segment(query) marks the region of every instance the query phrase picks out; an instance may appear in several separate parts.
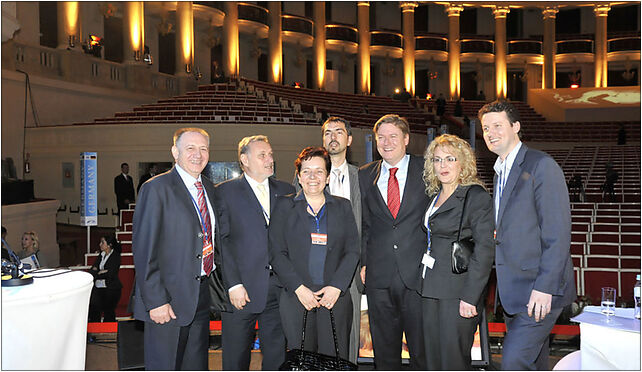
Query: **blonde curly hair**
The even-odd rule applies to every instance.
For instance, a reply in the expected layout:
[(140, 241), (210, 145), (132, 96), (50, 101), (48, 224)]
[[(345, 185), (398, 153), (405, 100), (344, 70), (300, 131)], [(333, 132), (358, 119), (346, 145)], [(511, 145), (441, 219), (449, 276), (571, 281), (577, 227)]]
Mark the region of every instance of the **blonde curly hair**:
[(476, 157), (471, 147), (467, 142), (455, 135), (443, 134), (434, 139), (427, 148), (424, 155), (424, 166), (423, 177), (425, 185), (425, 191), (427, 195), (432, 195), (440, 190), (441, 184), (437, 176), (434, 171), (434, 167), (432, 161), (435, 150), (439, 147), (456, 157), (460, 161), (461, 171), (457, 180), (458, 184), (464, 186), (476, 184), (486, 188), (482, 181), (477, 176)]

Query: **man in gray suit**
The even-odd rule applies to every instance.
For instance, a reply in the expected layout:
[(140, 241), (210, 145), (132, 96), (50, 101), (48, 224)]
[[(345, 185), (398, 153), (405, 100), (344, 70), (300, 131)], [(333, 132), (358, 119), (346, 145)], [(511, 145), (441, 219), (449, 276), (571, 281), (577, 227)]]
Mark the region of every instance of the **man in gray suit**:
[(507, 332), (503, 343), (502, 370), (548, 370), (549, 335), (564, 306), (574, 301), (576, 295), (570, 251), (571, 223), (569, 199), (564, 175), (558, 164), (548, 154), (526, 147), (519, 138), (520, 125), (518, 112), (511, 103), (496, 100), (480, 109), (478, 116), (482, 124), (483, 136), (489, 149), (499, 156), (495, 164), (494, 192), (496, 229), (496, 267), (499, 295), (504, 311)]
[[(348, 121), (340, 117), (332, 116), (325, 121), (322, 127), (323, 144), (330, 156), (332, 165), (331, 169), (329, 187), (330, 193), (335, 196), (339, 196), (350, 200), (358, 231), (361, 236), (361, 196), (358, 178), (358, 167), (347, 162), (347, 150), (352, 142), (352, 136), (351, 127)], [(353, 305), (353, 316), (349, 349), (349, 360), (356, 363), (360, 344), (360, 327), (361, 315), (360, 308), (363, 285), (358, 276), (358, 271), (355, 275), (349, 289)], [(294, 184), (298, 192), (300, 187), (296, 178)]]

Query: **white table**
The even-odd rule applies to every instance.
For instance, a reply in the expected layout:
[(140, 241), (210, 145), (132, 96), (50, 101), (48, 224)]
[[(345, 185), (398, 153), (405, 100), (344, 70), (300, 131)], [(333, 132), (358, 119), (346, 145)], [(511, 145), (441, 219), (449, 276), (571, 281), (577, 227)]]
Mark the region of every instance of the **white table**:
[(583, 370), (640, 370), (640, 320), (633, 318), (633, 309), (627, 308), (616, 308), (615, 315), (607, 319), (606, 315), (601, 314), (599, 306), (587, 306), (580, 315), (571, 319), (576, 322), (580, 322), (581, 354), (581, 366)]
[(34, 273), (34, 284), (17, 287), (2, 287), (2, 370), (85, 370), (87, 320), (89, 300), (94, 278), (89, 273), (78, 271), (68, 272), (60, 275), (44, 278), (37, 277), (65, 271), (66, 270), (57, 270), (46, 273)]

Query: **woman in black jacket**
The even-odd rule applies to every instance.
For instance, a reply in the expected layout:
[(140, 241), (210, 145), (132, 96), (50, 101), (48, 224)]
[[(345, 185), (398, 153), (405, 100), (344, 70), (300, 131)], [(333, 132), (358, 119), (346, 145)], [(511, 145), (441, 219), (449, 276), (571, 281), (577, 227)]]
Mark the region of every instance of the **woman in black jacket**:
[[(430, 144), (425, 153), (424, 176), (427, 194), (431, 196), (431, 201), (425, 214), (423, 225), (427, 235), (427, 248), (422, 261), (422, 303), (424, 335), (428, 370), (471, 370), (471, 349), (484, 305), (485, 291), (494, 258), (494, 211), (492, 199), (477, 177), (475, 155), (467, 142), (454, 135), (445, 134), (438, 137)], [(468, 270), (460, 274), (453, 273), (451, 266), (451, 243), (457, 239), (462, 210), (464, 211), (460, 240), (472, 237), (475, 243)]]
[(332, 309), (335, 320), (340, 357), (347, 359), (349, 338), (352, 316), (352, 303), (350, 295), (346, 295), (359, 259), (359, 238), (355, 220), (349, 200), (331, 195), (324, 189), (328, 182), (331, 165), (327, 151), (320, 147), (308, 147), (303, 150), (295, 161), (296, 171), (302, 190), (297, 194), (286, 195), (278, 198), (271, 216), (269, 228), (269, 246), (270, 262), (284, 288), (280, 302), (280, 312), (288, 349), (300, 348), (304, 312), (311, 309), (307, 317), (306, 340), (305, 349), (329, 355), (335, 355), (329, 309)]
[(120, 243), (112, 236), (102, 236), (100, 242), (100, 248), (101, 252), (97, 258), (89, 271), (94, 278), (94, 285), (91, 295), (89, 309), (89, 322), (101, 322), (101, 313), (104, 313), (104, 322), (116, 322), (115, 310), (120, 298), (122, 286), (118, 276), (120, 265)]

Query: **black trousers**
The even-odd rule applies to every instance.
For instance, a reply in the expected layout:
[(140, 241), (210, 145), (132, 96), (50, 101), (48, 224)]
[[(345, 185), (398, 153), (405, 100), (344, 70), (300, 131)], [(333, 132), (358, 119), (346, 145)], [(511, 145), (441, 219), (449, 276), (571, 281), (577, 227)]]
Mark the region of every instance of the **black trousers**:
[(185, 326), (179, 326), (166, 323), (161, 325), (153, 322), (146, 322), (144, 332), (144, 353), (146, 370), (208, 370), (209, 326), (209, 300), (208, 279), (201, 280), (197, 309), (192, 323)]
[(97, 288), (94, 286), (91, 293), (89, 308), (89, 322), (101, 322), (101, 313), (104, 313), (104, 322), (116, 322), (115, 310), (120, 299), (121, 293), (121, 289), (101, 288)]
[[(304, 349), (332, 356), (336, 355), (329, 311), (324, 306), (308, 312)], [(288, 349), (300, 349), (302, 336), (304, 308), (294, 293), (283, 291), (281, 295), (280, 310), (283, 327), (286, 337)], [(349, 338), (352, 321), (352, 301), (349, 293), (344, 293), (338, 299), (332, 309), (335, 322), (339, 356), (344, 359), (348, 359)]]
[(222, 328), (223, 370), (249, 370), (252, 346), (254, 341), (255, 329), (255, 324), (258, 319), (260, 348), (263, 357), (262, 362), (262, 370), (278, 370), (285, 359), (285, 336), (282, 328), (279, 307), (281, 289), (275, 275), (271, 275), (265, 309), (260, 313), (251, 313), (244, 311), (236, 311), (232, 313), (222, 312)]
[(379, 370), (401, 370), (402, 334), (405, 333), (410, 359), (410, 368), (416, 370), (426, 370), (426, 365), (423, 330), (421, 297), (419, 293), (406, 287), (397, 271), (396, 271), (389, 288), (366, 288), (368, 306), (369, 322), (373, 345), (375, 368)]
[(504, 312), (506, 331), (502, 354), (502, 370), (548, 370), (549, 344), (549, 335), (563, 308), (553, 309), (544, 319), (539, 322), (535, 322), (534, 317), (529, 317), (527, 312), (523, 312), (511, 315)]
[(477, 306), (478, 316), (471, 318), (464, 318), (459, 315), (459, 299), (444, 299), (422, 298), (423, 320), (423, 324), (427, 366), (427, 370), (471, 370), (471, 350), (474, 340), (474, 335), (480, 320), (483, 308), (480, 302)]

